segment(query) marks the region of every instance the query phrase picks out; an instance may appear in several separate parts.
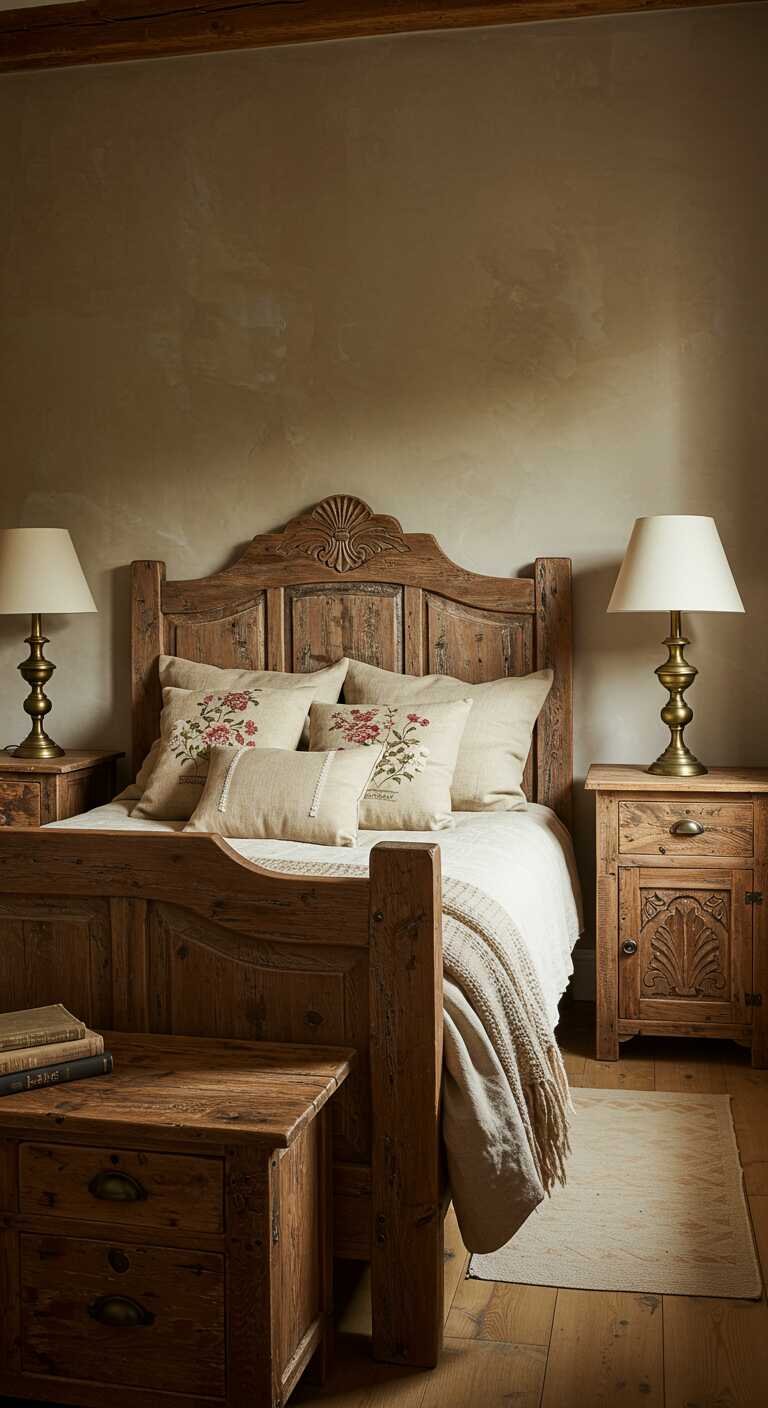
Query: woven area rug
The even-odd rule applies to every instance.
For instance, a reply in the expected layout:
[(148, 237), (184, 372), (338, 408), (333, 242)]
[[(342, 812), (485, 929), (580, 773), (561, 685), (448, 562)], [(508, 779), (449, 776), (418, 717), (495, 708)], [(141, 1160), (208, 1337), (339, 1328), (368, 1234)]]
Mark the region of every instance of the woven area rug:
[(571, 1131), (572, 1153), (568, 1168), (568, 1184), (539, 1207), (510, 1242), (495, 1253), (472, 1256), (468, 1275), (478, 1279), (583, 1289), (615, 1290), (732, 1298), (759, 1298), (761, 1285), (728, 1096), (577, 1089), (572, 1092), (575, 1108)]

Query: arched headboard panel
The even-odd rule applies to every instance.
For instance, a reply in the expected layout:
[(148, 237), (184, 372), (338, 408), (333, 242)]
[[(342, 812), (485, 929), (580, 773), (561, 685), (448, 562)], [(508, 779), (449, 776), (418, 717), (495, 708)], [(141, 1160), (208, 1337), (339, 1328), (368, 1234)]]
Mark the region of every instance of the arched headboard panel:
[(536, 558), (532, 577), (505, 579), (472, 573), (451, 562), (430, 534), (405, 534), (395, 518), (377, 514), (357, 498), (341, 494), (326, 499), (276, 532), (255, 537), (235, 564), (206, 578), (167, 582), (163, 562), (134, 562), (132, 585), (133, 758), (137, 769), (158, 733), (161, 701), (156, 661), (162, 652), (226, 667), (312, 672), (347, 654), (387, 669), (414, 674), (448, 673), (474, 683), (551, 666), (555, 683), (538, 722), (525, 780), (528, 798), (549, 805), (570, 825), (573, 789), (571, 564), (568, 558)]

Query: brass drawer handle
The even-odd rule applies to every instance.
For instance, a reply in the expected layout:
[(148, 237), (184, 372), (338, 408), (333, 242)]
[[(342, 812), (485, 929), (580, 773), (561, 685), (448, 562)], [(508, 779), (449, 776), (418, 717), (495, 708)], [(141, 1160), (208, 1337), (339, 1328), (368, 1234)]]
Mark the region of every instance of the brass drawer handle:
[(141, 1184), (129, 1174), (121, 1171), (104, 1171), (95, 1175), (88, 1185), (88, 1190), (93, 1197), (99, 1200), (115, 1202), (137, 1202), (146, 1200), (147, 1192)]
[(636, 940), (632, 939), (628, 939), (623, 942), (621, 946), (623, 954), (627, 956), (632, 956), (637, 952), (638, 944)]
[(88, 1313), (91, 1318), (106, 1326), (116, 1328), (132, 1328), (152, 1325), (156, 1316), (138, 1302), (129, 1297), (113, 1296), (111, 1297), (99, 1297), (88, 1305)]
[(672, 835), (681, 836), (698, 836), (704, 833), (705, 829), (704, 825), (694, 819), (686, 818), (677, 821), (672, 824), (669, 829)]

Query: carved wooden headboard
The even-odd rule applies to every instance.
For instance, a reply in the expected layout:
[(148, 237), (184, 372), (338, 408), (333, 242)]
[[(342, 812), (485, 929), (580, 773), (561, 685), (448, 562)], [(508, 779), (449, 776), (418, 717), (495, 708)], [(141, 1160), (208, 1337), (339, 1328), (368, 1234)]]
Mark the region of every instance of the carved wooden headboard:
[(132, 607), (133, 750), (137, 769), (158, 734), (161, 703), (157, 659), (162, 652), (226, 667), (310, 672), (346, 655), (391, 670), (421, 675), (438, 671), (475, 683), (551, 666), (555, 673), (553, 688), (538, 722), (525, 779), (527, 797), (549, 805), (570, 825), (573, 787), (571, 569), (568, 558), (537, 558), (531, 578), (504, 579), (471, 573), (451, 562), (430, 534), (405, 534), (395, 518), (376, 514), (354, 496), (329, 497), (279, 531), (255, 537), (235, 565), (198, 580), (166, 581), (164, 563), (144, 560), (133, 564)]

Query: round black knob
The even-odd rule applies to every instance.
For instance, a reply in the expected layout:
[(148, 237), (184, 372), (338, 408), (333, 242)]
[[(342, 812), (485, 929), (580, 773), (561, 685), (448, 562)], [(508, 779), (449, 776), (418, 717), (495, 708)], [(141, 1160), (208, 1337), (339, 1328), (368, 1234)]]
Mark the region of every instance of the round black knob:
[(636, 940), (632, 939), (627, 939), (621, 945), (623, 953), (627, 956), (632, 956), (637, 952), (638, 944)]

